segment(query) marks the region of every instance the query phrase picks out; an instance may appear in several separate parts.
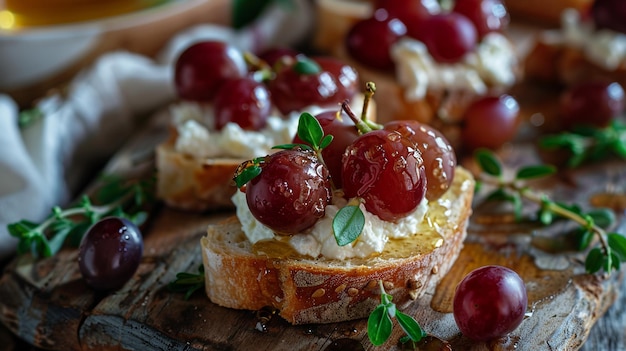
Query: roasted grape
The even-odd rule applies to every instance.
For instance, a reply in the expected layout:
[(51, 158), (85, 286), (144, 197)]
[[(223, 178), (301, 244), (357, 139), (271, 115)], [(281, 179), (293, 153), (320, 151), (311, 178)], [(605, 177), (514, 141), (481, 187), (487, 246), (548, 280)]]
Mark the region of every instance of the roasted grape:
[(387, 221), (393, 221), (403, 217), (414, 211), (423, 199), (426, 191), (426, 178), (423, 160), (414, 142), (404, 137), (398, 132), (381, 129), (368, 132), (358, 137), (346, 150), (343, 160), (342, 176), (344, 193), (349, 198), (359, 197), (363, 199), (366, 209), (380, 218)]
[(399, 39), (407, 33), (406, 27), (400, 20), (390, 17), (385, 9), (377, 9), (372, 17), (360, 21), (354, 24), (346, 36), (345, 43), (348, 54), (357, 61), (372, 68), (383, 70), (392, 70), (395, 65), (390, 53), (392, 45), (396, 43)]
[(453, 181), (455, 168), (457, 163), (455, 152), (447, 139), (437, 130), (426, 124), (413, 120), (406, 120), (404, 121), (393, 121), (386, 124), (383, 129), (398, 132), (415, 143), (419, 150), (424, 163), (427, 187), (426, 198), (430, 201), (440, 198), (447, 190)]
[(287, 58), (291, 59), (295, 59), (298, 55), (302, 54), (298, 51), (290, 48), (282, 47), (273, 47), (265, 50), (258, 55), (259, 58), (272, 67), (276, 65), (280, 60)]
[(221, 130), (227, 123), (232, 122), (238, 124), (242, 129), (249, 130), (260, 130), (265, 126), (272, 109), (272, 105), (269, 91), (263, 83), (258, 82), (250, 76), (240, 78), (230, 79), (226, 81), (214, 99), (215, 127), (216, 130)]
[(502, 1), (503, 0), (464, 0), (460, 1), (456, 1), (452, 11), (465, 15), (473, 23), (476, 28), (479, 39), (491, 32), (499, 32), (508, 26), (510, 19), (508, 12)]
[(250, 181), (245, 188), (247, 204), (253, 216), (259, 221), (280, 235), (289, 235), (297, 233), (312, 226), (318, 219), (324, 216), (326, 205), (330, 202), (331, 194), (328, 169), (317, 158), (314, 153), (298, 149), (283, 150), (266, 157), (265, 161), (261, 163), (261, 173)]
[(374, 8), (378, 9), (379, 8), (386, 10), (390, 18), (398, 18), (406, 27), (408, 35), (412, 36), (412, 34), (421, 32), (423, 29), (422, 25), (429, 16), (441, 12), (441, 7), (437, 0), (377, 0), (375, 3)]
[(565, 128), (587, 125), (587, 126), (604, 127), (608, 126), (613, 119), (624, 111), (625, 105), (625, 94), (621, 85), (615, 82), (597, 81), (589, 81), (580, 83), (565, 90), (560, 97), (560, 114), (562, 123)]
[(300, 111), (310, 105), (327, 106), (339, 103), (355, 95), (357, 87), (358, 74), (354, 69), (341, 61), (333, 58), (318, 58), (314, 59), (298, 56), (296, 60), (279, 67), (274, 78), (269, 83), (269, 88), (272, 96), (272, 100), (276, 107), (284, 114), (294, 111)]
[(520, 108), (516, 99), (509, 95), (504, 94), (500, 96), (486, 96), (478, 99), (469, 105), (464, 114), (462, 132), (462, 138), (465, 145), (472, 149), (483, 147), (493, 149), (499, 148), (505, 143), (513, 139), (517, 131)]
[(486, 341), (502, 337), (514, 330), (522, 323), (527, 307), (527, 294), (524, 282), (516, 272), (506, 267), (492, 265), (479, 268), (469, 273), (456, 288), (453, 303), (453, 314), (458, 327), (465, 336), (473, 340)]
[[(315, 117), (319, 122), (323, 130), (325, 135), (333, 135), (333, 141), (327, 147), (322, 150), (322, 156), (327, 167), (328, 167), (333, 184), (337, 188), (342, 188), (342, 179), (341, 175), (342, 169), (342, 158), (346, 149), (359, 135), (355, 125), (346, 114), (339, 111), (328, 110), (317, 115)], [(293, 140), (294, 143), (305, 143), (296, 135)]]
[(247, 71), (246, 64), (242, 53), (234, 47), (224, 42), (218, 41), (204, 41), (193, 44), (183, 51), (176, 61), (174, 69), (174, 80), (175, 86), (178, 96), (182, 99), (197, 101), (208, 101), (212, 100), (223, 82), (227, 79), (241, 77), (245, 75)]
[(436, 14), (431, 16), (424, 22), (424, 29), (420, 33), (410, 34), (425, 44), (431, 55), (436, 61), (446, 63), (455, 63), (459, 61), (469, 52), (474, 50), (477, 43), (477, 32), (475, 27), (467, 17), (459, 13), (452, 12)]
[(80, 271), (87, 284), (95, 289), (102, 290), (114, 290), (119, 288), (127, 282), (135, 273), (141, 260), (143, 251), (143, 239), (138, 227), (127, 219), (116, 217), (107, 217), (97, 222), (90, 228), (82, 239), (79, 249), (78, 260)]

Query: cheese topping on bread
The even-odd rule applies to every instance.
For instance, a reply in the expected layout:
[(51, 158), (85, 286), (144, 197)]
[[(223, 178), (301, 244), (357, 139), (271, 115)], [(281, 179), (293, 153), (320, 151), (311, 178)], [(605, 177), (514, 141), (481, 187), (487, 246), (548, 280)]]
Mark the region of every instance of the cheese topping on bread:
[(391, 55), (396, 64), (396, 76), (399, 83), (404, 89), (406, 100), (413, 101), (423, 99), (430, 88), (439, 90), (444, 89), (465, 90), (480, 95), (485, 94), (489, 86), (509, 86), (516, 82), (515, 68), (518, 64), (518, 59), (514, 47), (506, 37), (499, 33), (493, 32), (485, 36), (474, 51), (468, 54), (461, 62), (453, 64), (438, 63), (429, 53), (424, 43), (408, 37), (402, 39), (392, 47)]
[[(210, 105), (203, 106), (193, 103), (183, 102), (171, 107), (171, 112), (178, 135), (174, 146), (176, 151), (197, 158), (227, 158), (250, 159), (267, 155), (273, 146), (283, 144), (290, 143), (297, 130), (298, 121), (300, 112), (292, 112), (286, 118), (275, 112), (268, 119), (266, 127), (258, 131), (243, 130), (237, 123), (228, 122), (221, 131), (215, 131), (212, 127), (214, 123), (214, 108)], [(312, 106), (305, 110), (315, 115), (324, 109), (316, 106)]]

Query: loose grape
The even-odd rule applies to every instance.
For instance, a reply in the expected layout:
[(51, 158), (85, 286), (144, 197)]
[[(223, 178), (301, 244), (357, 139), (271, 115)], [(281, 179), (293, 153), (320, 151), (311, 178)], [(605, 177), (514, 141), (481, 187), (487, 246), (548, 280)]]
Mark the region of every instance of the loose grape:
[(393, 60), (390, 54), (392, 45), (396, 43), (400, 38), (406, 34), (406, 27), (400, 20), (390, 17), (384, 9), (377, 9), (373, 16), (355, 23), (346, 36), (345, 43), (348, 54), (357, 61), (372, 68), (383, 70), (392, 70), (395, 65)]
[(517, 131), (518, 119), (520, 108), (518, 102), (512, 96), (504, 94), (500, 96), (486, 96), (478, 99), (470, 104), (464, 114), (463, 120), (462, 135), (463, 143), (471, 149), (482, 147), (493, 149), (497, 149), (507, 142), (513, 139)]
[(272, 105), (269, 91), (265, 85), (248, 76), (240, 78), (230, 79), (225, 82), (220, 90), (215, 97), (214, 103), (215, 123), (215, 130), (221, 130), (227, 123), (232, 122), (238, 124), (242, 129), (249, 130), (260, 130), (265, 126), (272, 109)]
[(451, 12), (432, 15), (425, 21), (423, 30), (420, 33), (410, 34), (424, 43), (435, 60), (439, 62), (448, 63), (455, 63), (459, 61), (468, 53), (474, 50), (477, 42), (477, 32), (475, 27), (467, 17), (459, 13)]
[(620, 84), (615, 82), (595, 81), (589, 81), (580, 83), (565, 90), (560, 97), (560, 115), (564, 127), (569, 128), (582, 125), (601, 127), (605, 127), (609, 125), (613, 119), (624, 111), (625, 105), (625, 95), (624, 90)]
[(79, 249), (78, 260), (80, 271), (87, 284), (98, 290), (114, 290), (119, 288), (131, 278), (139, 266), (143, 251), (143, 238), (137, 226), (125, 218), (113, 217), (107, 217), (97, 222), (90, 228), (82, 239)]
[(510, 19), (509, 13), (501, 0), (464, 0), (460, 1), (456, 1), (452, 11), (465, 15), (473, 23), (477, 30), (478, 37), (481, 38), (491, 32), (499, 32), (508, 26)]
[(366, 209), (380, 218), (387, 221), (394, 221), (407, 215), (416, 209), (425, 196), (426, 188), (426, 177), (422, 158), (414, 143), (397, 132), (382, 129), (372, 131), (359, 136), (346, 150), (344, 155), (342, 173), (344, 194), (349, 198), (357, 197), (362, 198)]
[(320, 218), (324, 216), (326, 206), (330, 201), (331, 196), (328, 170), (317, 158), (313, 153), (298, 149), (279, 151), (267, 157), (261, 165), (261, 173), (250, 181), (245, 188), (247, 203), (252, 214), (256, 219), (280, 235), (289, 235), (298, 233), (310, 227)]
[(398, 131), (400, 134), (414, 142), (420, 151), (424, 163), (427, 187), (426, 198), (430, 201), (438, 199), (445, 193), (452, 183), (457, 162), (455, 153), (449, 142), (441, 132), (426, 124), (413, 120), (405, 120), (401, 121), (393, 121), (385, 124), (384, 129), (392, 131)]
[(479, 268), (469, 273), (456, 288), (453, 303), (453, 315), (460, 330), (468, 338), (479, 341), (486, 341), (502, 337), (514, 330), (522, 323), (527, 307), (527, 294), (524, 282), (516, 272), (506, 267), (492, 265)]
[(223, 82), (229, 78), (235, 78), (244, 76), (247, 71), (246, 63), (241, 52), (234, 47), (224, 42), (218, 41), (204, 41), (193, 44), (183, 51), (176, 61), (174, 69), (174, 81), (176, 90), (179, 97), (183, 99), (195, 101), (208, 101), (212, 100)]
[(381, 8), (387, 11), (390, 18), (396, 18), (402, 22), (406, 27), (408, 35), (412, 36), (412, 33), (419, 33), (422, 29), (422, 25), (429, 16), (441, 12), (441, 7), (437, 0), (376, 0), (374, 7), (376, 9)]
[(622, 0), (594, 0), (591, 9), (591, 14), (595, 24), (598, 29), (608, 29), (626, 34), (626, 2)]

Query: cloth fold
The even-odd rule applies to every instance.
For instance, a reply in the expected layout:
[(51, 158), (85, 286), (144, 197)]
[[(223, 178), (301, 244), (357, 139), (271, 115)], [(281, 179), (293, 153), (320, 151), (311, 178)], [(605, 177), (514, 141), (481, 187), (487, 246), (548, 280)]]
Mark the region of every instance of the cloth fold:
[(172, 66), (181, 51), (195, 41), (211, 39), (227, 41), (241, 49), (257, 53), (271, 46), (291, 46), (304, 39), (312, 26), (311, 5), (307, 0), (296, 0), (291, 8), (271, 5), (259, 19), (244, 30), (236, 31), (230, 28), (207, 24), (190, 28), (173, 37), (161, 53), (154, 59), (123, 51), (107, 53), (73, 79), (66, 90), (44, 98), (35, 106), (44, 116), (24, 128), (18, 127), (19, 110), (16, 104), (10, 97), (0, 94), (0, 193), (0, 260), (9, 256), (15, 251), (16, 239), (9, 235), (6, 225), (24, 219), (39, 223), (49, 214), (53, 205), (66, 206), (93, 173), (94, 168), (103, 163), (115, 153), (140, 125), (142, 118), (176, 99), (172, 78)]

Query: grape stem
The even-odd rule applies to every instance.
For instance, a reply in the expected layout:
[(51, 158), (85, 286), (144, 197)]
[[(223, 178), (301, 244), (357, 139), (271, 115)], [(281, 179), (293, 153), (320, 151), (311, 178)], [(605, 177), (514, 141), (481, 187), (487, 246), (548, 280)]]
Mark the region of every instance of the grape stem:
[(582, 216), (575, 212), (551, 200), (544, 194), (539, 193), (526, 186), (523, 186), (514, 181), (508, 181), (491, 177), (481, 173), (480, 178), (482, 182), (504, 188), (517, 193), (525, 199), (540, 205), (546, 209), (558, 215), (571, 220), (577, 223), (588, 230), (596, 234), (599, 239), (605, 254), (610, 257), (611, 250), (607, 240), (607, 233), (600, 227), (591, 220)]
[(341, 105), (342, 110), (347, 114), (356, 126), (360, 134), (364, 134), (373, 130), (382, 129), (383, 126), (367, 119), (370, 101), (375, 93), (376, 87), (373, 82), (367, 82), (364, 97), (363, 105), (360, 118), (356, 116), (354, 112), (351, 108), (347, 99)]

